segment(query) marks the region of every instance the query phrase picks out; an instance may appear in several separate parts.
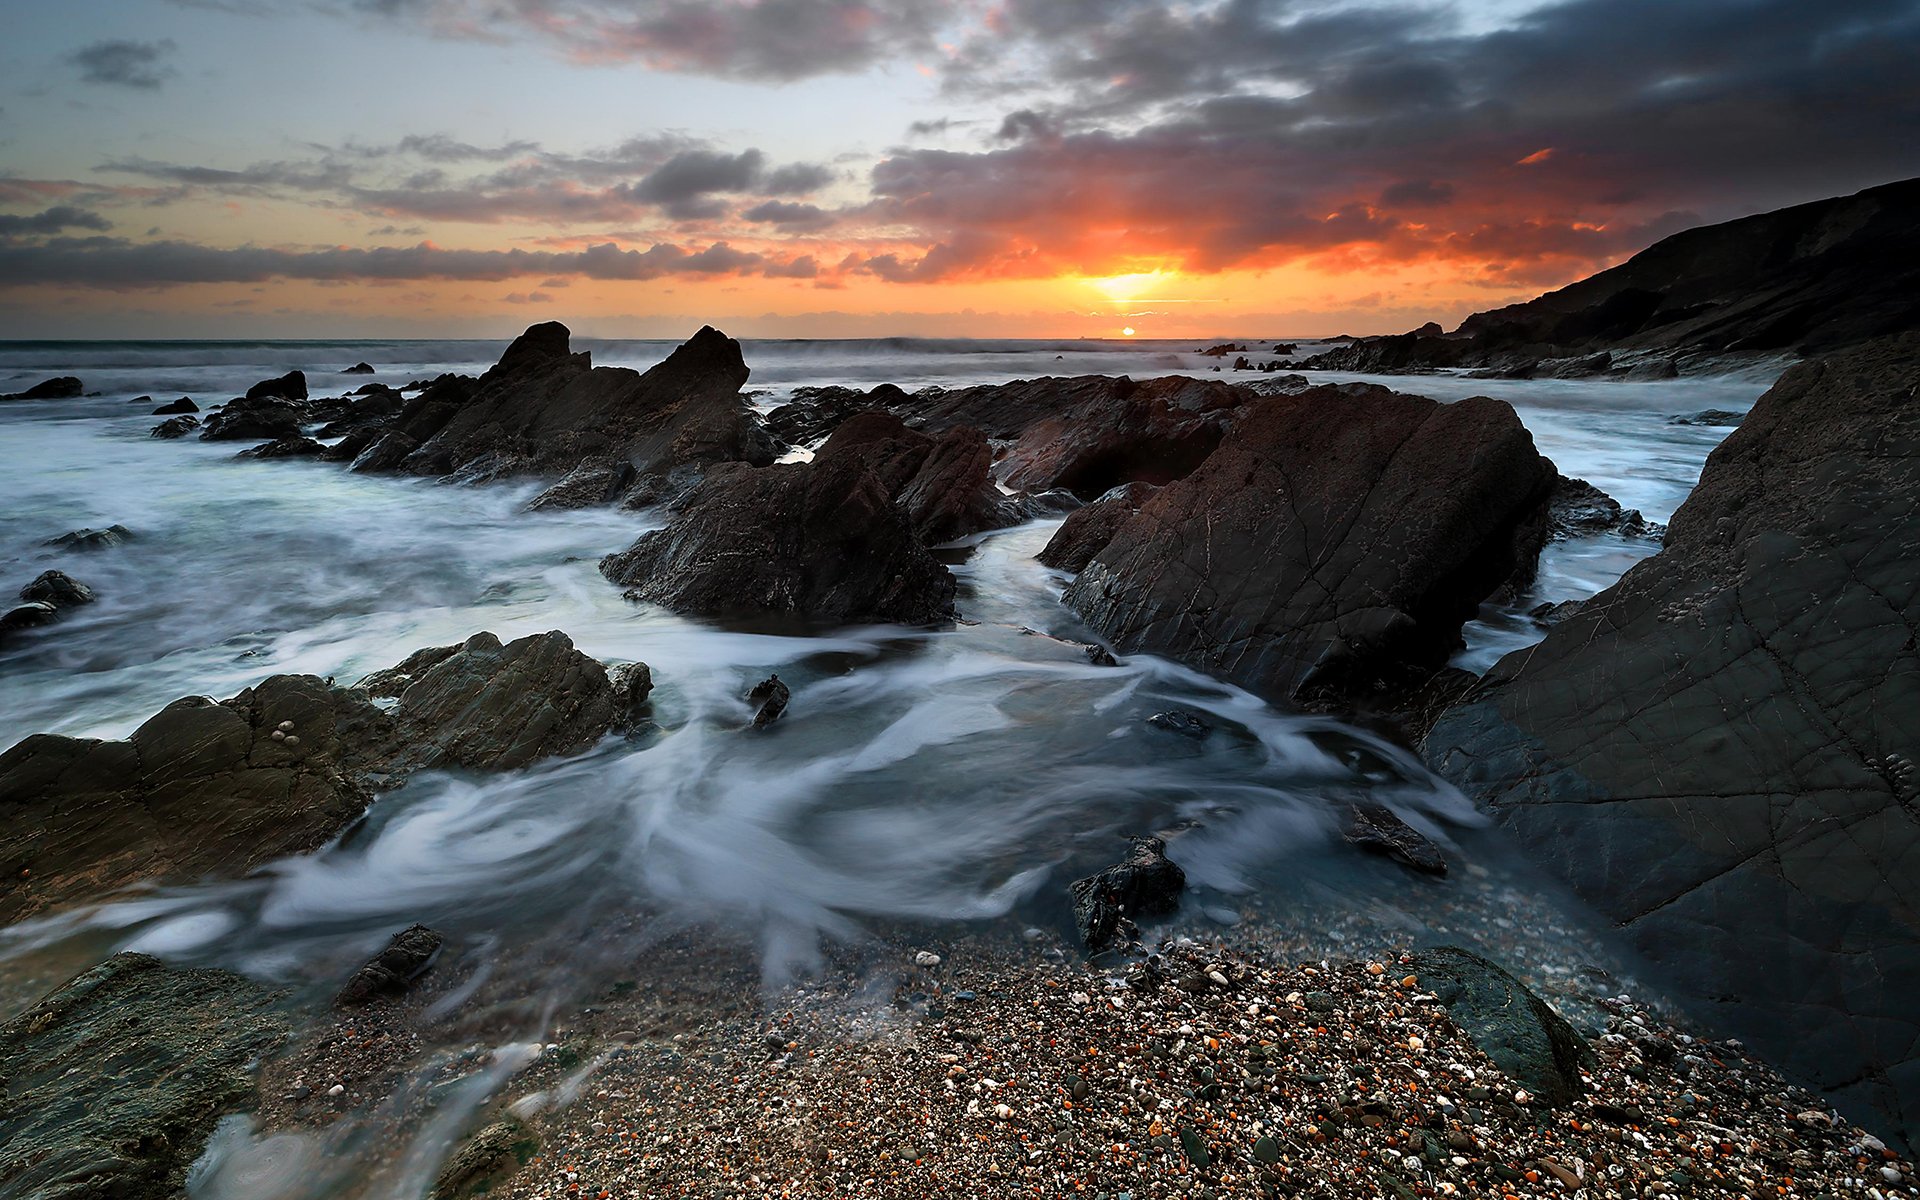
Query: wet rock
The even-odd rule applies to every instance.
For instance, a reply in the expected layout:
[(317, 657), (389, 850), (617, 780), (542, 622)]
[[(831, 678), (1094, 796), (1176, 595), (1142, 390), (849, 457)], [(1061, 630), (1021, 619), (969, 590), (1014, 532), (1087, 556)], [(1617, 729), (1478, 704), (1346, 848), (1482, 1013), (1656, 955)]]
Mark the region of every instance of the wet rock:
[(377, 473), (398, 469), (419, 447), (418, 442), (405, 432), (394, 430), (381, 435), (351, 460), (350, 470), (357, 472)]
[(629, 715), (637, 714), (648, 701), (653, 687), (653, 680), (650, 668), (645, 662), (620, 663), (608, 669), (609, 682), (613, 692), (617, 709)]
[(746, 698), (749, 704), (756, 706), (753, 722), (755, 728), (767, 726), (778, 720), (784, 714), (790, 699), (790, 688), (775, 674), (753, 686), (748, 692)]
[(48, 624), (57, 619), (58, 610), (53, 604), (42, 601), (33, 601), (12, 608), (0, 614), (0, 641), (14, 633)]
[(0, 1193), (8, 1196), (168, 1200), (185, 1194), (185, 1175), (222, 1114), (248, 1105), (255, 1097), (257, 1061), (286, 1040), (286, 1022), (274, 1012), (275, 992), (225, 971), (172, 969), (150, 955), (120, 954), (68, 981), (0, 1029), (0, 1079), (6, 1080), (6, 1102), (0, 1106)]
[(351, 431), (332, 445), (325, 448), (319, 457), (324, 461), (352, 463), (384, 435), (378, 427), (366, 427)]
[(1834, 1101), (1911, 1137), (1920, 1087), (1919, 936), (1911, 919), (1920, 898), (1911, 864), (1920, 846), (1913, 758), (1920, 701), (1920, 592), (1920, 403), (1920, 336), (1905, 335), (1790, 368), (1709, 459), (1698, 486), (1673, 519), (1663, 547), (1529, 648), (1501, 660), (1467, 701), (1440, 719), (1426, 741), (1427, 758), (1659, 966), (1669, 987), (1781, 1063), (1834, 1090)]
[(250, 459), (270, 459), (316, 457), (322, 456), (327, 448), (317, 441), (303, 436), (282, 437), (241, 451), (234, 457)]
[(362, 361), (350, 367), (342, 369), (341, 374), (374, 374), (376, 369), (366, 362)]
[(246, 400), (254, 401), (266, 398), (276, 398), (289, 401), (305, 401), (309, 394), (304, 373), (295, 369), (280, 377), (260, 381), (249, 388), (245, 395)]
[(768, 433), (791, 445), (810, 445), (831, 434), (843, 422), (860, 413), (876, 410), (889, 410), (910, 401), (910, 396), (895, 385), (883, 384), (865, 392), (844, 386), (804, 387), (794, 389), (790, 403), (775, 409), (764, 418)]
[(1535, 621), (1546, 626), (1556, 625), (1579, 612), (1586, 602), (1577, 599), (1557, 602), (1544, 602), (1529, 610), (1528, 616)]
[(21, 392), (0, 395), (0, 400), (33, 400), (77, 398), (84, 394), (83, 382), (77, 377), (56, 377), (38, 383)]
[(336, 1006), (352, 1007), (366, 1004), (380, 997), (400, 994), (408, 989), (414, 981), (428, 970), (443, 945), (443, 935), (423, 925), (415, 924), (393, 936), (386, 947), (357, 970), (348, 980), (336, 997)]
[(1175, 709), (1154, 713), (1145, 720), (1147, 724), (1157, 729), (1197, 741), (1205, 739), (1211, 731), (1212, 727), (1201, 714), (1185, 709)]
[(33, 602), (42, 602), (61, 608), (90, 603), (97, 597), (91, 588), (59, 570), (47, 570), (22, 588), (19, 595), (22, 600)]
[(133, 532), (124, 525), (116, 524), (103, 529), (85, 528), (60, 535), (46, 541), (44, 545), (61, 549), (84, 551), (94, 551), (119, 546), (133, 539)]
[(509, 1118), (488, 1125), (470, 1139), (450, 1158), (437, 1177), (429, 1200), (464, 1200), (491, 1192), (533, 1158), (539, 1147), (539, 1138), (517, 1120)]
[(1446, 858), (1436, 845), (1383, 805), (1361, 802), (1350, 806), (1344, 830), (1345, 840), (1358, 848), (1386, 856), (1416, 871), (1436, 875), (1446, 875), (1448, 868)]
[(1695, 413), (1669, 417), (1667, 424), (1678, 426), (1713, 426), (1736, 427), (1742, 423), (1746, 414), (1729, 410), (1708, 409)]
[(625, 588), (626, 597), (697, 615), (791, 614), (832, 623), (875, 622), (926, 624), (951, 616), (956, 584), (952, 575), (929, 555), (904, 513), (859, 456), (845, 455), (822, 462), (755, 468), (736, 463), (717, 466), (689, 493), (667, 527), (644, 534), (629, 550), (602, 559), (601, 573)]
[(1554, 1107), (1565, 1107), (1582, 1094), (1581, 1068), (1594, 1062), (1593, 1052), (1568, 1022), (1547, 1003), (1502, 968), (1469, 950), (1445, 946), (1416, 953), (1413, 969), (1421, 988), (1437, 996), (1457, 1026), (1507, 1075), (1533, 1095)]
[(632, 464), (623, 459), (581, 464), (528, 503), (529, 511), (570, 510), (608, 503), (619, 498), (634, 482), (636, 473)]
[(154, 426), (150, 431), (149, 437), (160, 439), (176, 439), (184, 436), (201, 426), (201, 422), (198, 417), (190, 415), (182, 415), (173, 417)]
[(405, 398), (397, 390), (371, 383), (357, 393), (359, 398), (333, 408), (324, 418), (324, 422), (317, 431), (317, 437), (334, 438), (366, 430), (381, 431), (406, 407)]
[(200, 411), (198, 406), (191, 398), (182, 397), (174, 401), (158, 406), (152, 410), (152, 415), (159, 415), (163, 416), (196, 413)]
[(1158, 837), (1133, 837), (1133, 849), (1127, 859), (1092, 876), (1074, 881), (1069, 888), (1077, 928), (1087, 949), (1097, 953), (1118, 937), (1131, 936), (1133, 916), (1167, 914), (1176, 908), (1187, 881), (1183, 870), (1165, 857), (1165, 841)]
[(205, 418), (200, 436), (203, 441), (239, 440), (268, 441), (299, 436), (304, 422), (304, 412), (300, 407), (286, 400), (269, 396), (231, 401)]
[(1545, 507), (1555, 474), (1509, 406), (1483, 397), (1445, 404), (1365, 386), (1316, 389), (1298, 396), (1263, 398), (1198, 471), (1150, 496), (1068, 588), (1063, 599), (1123, 652), (1164, 653), (1264, 693), (1315, 705), (1339, 705), (1413, 689), (1443, 665), (1481, 601), (1516, 576), (1529, 574), (1545, 531)]
[(953, 426), (933, 437), (907, 428), (900, 418), (882, 410), (860, 413), (842, 423), (815, 455), (815, 464), (826, 470), (842, 460), (853, 459), (866, 466), (900, 507), (923, 542), (934, 545), (1011, 524), (1020, 518), (1017, 509), (992, 482), (993, 454), (982, 432), (970, 426)]
[(1626, 378), (1631, 381), (1661, 381), (1680, 377), (1679, 365), (1671, 358), (1653, 358), (1634, 363), (1627, 368)]
[(1549, 507), (1550, 534), (1555, 539), (1610, 533), (1634, 537), (1658, 536), (1663, 530), (1660, 526), (1646, 521), (1638, 510), (1624, 509), (1617, 501), (1585, 480), (1560, 476), (1555, 481)]
[(1042, 564), (1056, 569), (1077, 573), (1108, 545), (1119, 528), (1159, 489), (1153, 484), (1135, 482), (1121, 485), (1070, 514), (1036, 557)]

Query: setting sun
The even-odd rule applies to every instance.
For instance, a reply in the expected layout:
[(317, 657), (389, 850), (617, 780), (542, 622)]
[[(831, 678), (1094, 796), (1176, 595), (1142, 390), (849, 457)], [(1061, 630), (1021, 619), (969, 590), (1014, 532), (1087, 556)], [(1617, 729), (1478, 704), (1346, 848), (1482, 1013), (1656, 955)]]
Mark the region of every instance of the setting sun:
[(1161, 282), (1169, 273), (1157, 271), (1125, 274), (1086, 280), (1090, 285), (1111, 301), (1126, 302), (1139, 298)]
[(1130, 337), (1134, 336), (1136, 331), (1131, 326), (1123, 328), (1122, 332), (1123, 336)]

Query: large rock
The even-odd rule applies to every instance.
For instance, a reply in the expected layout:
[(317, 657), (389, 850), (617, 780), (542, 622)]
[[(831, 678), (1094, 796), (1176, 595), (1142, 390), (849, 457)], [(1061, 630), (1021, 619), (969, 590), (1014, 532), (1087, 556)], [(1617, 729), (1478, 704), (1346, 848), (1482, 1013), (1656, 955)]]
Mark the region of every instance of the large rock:
[(1158, 489), (1156, 485), (1136, 482), (1122, 485), (1070, 514), (1036, 557), (1044, 565), (1076, 574), (1111, 542), (1118, 531)]
[(912, 404), (909, 395), (894, 384), (881, 384), (866, 392), (843, 386), (802, 387), (794, 389), (790, 402), (769, 412), (764, 425), (773, 436), (793, 445), (809, 445), (831, 434), (841, 423), (858, 414), (876, 409), (890, 410)]
[(1120, 651), (1164, 653), (1268, 695), (1317, 704), (1339, 704), (1408, 690), (1444, 663), (1481, 600), (1530, 568), (1545, 534), (1545, 506), (1556, 474), (1507, 403), (1479, 397), (1445, 405), (1375, 387), (1347, 386), (1261, 400), (1198, 471), (1148, 497), (1069, 587), (1064, 598)]
[(0, 400), (31, 400), (76, 398), (83, 394), (83, 383), (78, 377), (58, 377), (43, 381), (21, 392), (0, 395)]
[(276, 992), (226, 971), (175, 969), (143, 954), (119, 954), (67, 982), (0, 1028), (0, 1078), (6, 1089), (0, 1104), (0, 1195), (49, 1200), (165, 1200), (185, 1195), (185, 1175), (223, 1114), (248, 1105), (255, 1098), (257, 1062), (284, 1042), (288, 1024), (275, 1010)]
[(1451, 1018), (1504, 1073), (1539, 1100), (1553, 1107), (1564, 1107), (1584, 1093), (1581, 1069), (1596, 1062), (1592, 1051), (1563, 1016), (1503, 968), (1468, 950), (1444, 946), (1417, 953), (1413, 966), (1420, 988), (1436, 996)]
[[(490, 634), (478, 634), (461, 646), (424, 651), (352, 691), (312, 676), (276, 675), (226, 701), (190, 696), (166, 706), (122, 741), (33, 734), (0, 755), (0, 923), (103, 893), (140, 878), (182, 879), (239, 873), (275, 858), (316, 849), (361, 814), (378, 787), (395, 783), (409, 770), (437, 765), (510, 770), (547, 755), (575, 752), (627, 723), (644, 691), (614, 682), (601, 664), (574, 649), (565, 635), (554, 631), (503, 645)], [(375, 697), (398, 697), (390, 711), (373, 702)]]
[(133, 540), (134, 534), (127, 526), (115, 524), (102, 529), (85, 528), (68, 532), (47, 540), (42, 544), (54, 548), (89, 552), (116, 547)]
[(305, 401), (309, 395), (304, 372), (293, 370), (280, 377), (260, 381), (248, 389), (245, 398), (251, 401), (270, 397), (293, 401)]
[(183, 414), (170, 418), (155, 425), (150, 431), (149, 437), (165, 440), (181, 438), (200, 426), (201, 422), (197, 416)]
[(1019, 509), (996, 487), (992, 479), (993, 454), (983, 433), (971, 426), (953, 426), (934, 436), (907, 428), (900, 418), (885, 411), (869, 411), (845, 420), (816, 452), (815, 463), (827, 466), (843, 458), (864, 462), (903, 511), (916, 532), (929, 546), (1016, 523)]
[(953, 576), (928, 553), (910, 521), (861, 455), (841, 454), (820, 461), (755, 468), (739, 463), (715, 467), (690, 494), (667, 527), (644, 534), (629, 550), (604, 558), (600, 570), (632, 599), (654, 602), (683, 613), (713, 616), (791, 615), (831, 623), (893, 622), (924, 625), (951, 616), (956, 586)]
[(91, 588), (59, 570), (47, 570), (23, 587), (19, 593), (20, 599), (31, 602), (45, 602), (57, 608), (64, 608), (93, 602), (96, 597)]
[(1920, 336), (1908, 335), (1791, 368), (1710, 458), (1697, 488), (1671, 522), (1664, 549), (1553, 628), (1541, 644), (1502, 659), (1478, 691), (1438, 721), (1425, 742), (1429, 759), (1614, 923), (1688, 996), (1782, 1065), (1833, 1091), (1840, 1102), (1911, 1139), (1920, 1129), (1920, 792), (1913, 762), (1920, 737), (1920, 453)]
[(1117, 938), (1131, 937), (1137, 932), (1132, 919), (1137, 915), (1162, 915), (1175, 911), (1187, 883), (1184, 870), (1165, 856), (1165, 841), (1159, 837), (1135, 837), (1128, 858), (1089, 877), (1073, 881), (1068, 887), (1077, 929), (1086, 947), (1097, 954)]
[(204, 441), (239, 440), (268, 441), (298, 437), (305, 421), (305, 411), (294, 402), (272, 396), (250, 397), (233, 400), (205, 418), (200, 437)]

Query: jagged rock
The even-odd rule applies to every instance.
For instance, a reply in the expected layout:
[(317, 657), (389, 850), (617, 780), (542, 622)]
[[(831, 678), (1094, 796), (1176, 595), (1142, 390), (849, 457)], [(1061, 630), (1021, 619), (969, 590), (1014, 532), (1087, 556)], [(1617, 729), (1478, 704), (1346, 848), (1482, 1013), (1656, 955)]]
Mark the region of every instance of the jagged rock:
[(200, 426), (201, 422), (198, 417), (190, 415), (179, 415), (159, 423), (150, 430), (150, 437), (158, 439), (174, 439), (183, 437)]
[(393, 936), (385, 947), (351, 976), (336, 997), (335, 1004), (342, 1007), (362, 1006), (380, 997), (401, 994), (429, 968), (444, 943), (443, 935), (423, 925), (415, 924)]
[(1036, 556), (1043, 565), (1077, 574), (1108, 544), (1119, 529), (1159, 488), (1152, 484), (1136, 482), (1121, 485), (1069, 515), (1046, 545)]
[(341, 374), (374, 374), (376, 369), (366, 362), (362, 361), (350, 367), (342, 369)]
[(384, 385), (370, 384), (356, 393), (360, 398), (348, 402), (326, 418), (316, 434), (321, 438), (334, 438), (366, 430), (380, 431), (404, 409), (407, 403), (401, 393)]
[(1204, 740), (1211, 731), (1212, 727), (1201, 714), (1185, 709), (1175, 709), (1154, 713), (1145, 720), (1152, 727), (1197, 741)]
[(1480, 397), (1444, 405), (1380, 388), (1351, 386), (1261, 400), (1198, 471), (1150, 496), (1068, 588), (1064, 599), (1122, 652), (1165, 653), (1264, 693), (1313, 704), (1346, 704), (1415, 687), (1444, 663), (1480, 602), (1509, 580), (1529, 572), (1545, 533), (1545, 506), (1555, 475), (1508, 404)]
[(1667, 424), (1679, 426), (1715, 426), (1738, 427), (1742, 422), (1746, 414), (1728, 410), (1707, 409), (1693, 414), (1680, 415), (1669, 418)]
[(257, 1062), (285, 1041), (287, 1022), (275, 1012), (276, 992), (226, 971), (172, 968), (148, 955), (123, 953), (71, 979), (0, 1028), (0, 1078), (6, 1081), (6, 1102), (0, 1106), (0, 1194), (12, 1197), (131, 1200), (166, 1200), (185, 1195), (185, 1175), (223, 1114), (247, 1106), (255, 1098)]
[(190, 397), (182, 397), (174, 401), (158, 406), (152, 410), (152, 415), (160, 415), (164, 416), (195, 413), (200, 412), (199, 407)]
[(1561, 1015), (1507, 971), (1473, 952), (1456, 947), (1444, 946), (1415, 953), (1413, 969), (1421, 988), (1437, 996), (1454, 1022), (1499, 1069), (1537, 1098), (1555, 1108), (1568, 1106), (1585, 1091), (1580, 1069), (1595, 1062), (1593, 1052)]
[(755, 685), (747, 694), (746, 700), (757, 708), (752, 722), (755, 728), (765, 727), (778, 720), (784, 713), (790, 700), (790, 688), (775, 674)]
[(313, 439), (298, 435), (281, 438), (240, 451), (235, 457), (251, 459), (270, 459), (312, 457), (322, 456), (328, 448)]
[(908, 394), (893, 384), (882, 384), (866, 392), (844, 386), (803, 387), (794, 389), (791, 401), (769, 413), (764, 422), (769, 433), (791, 445), (807, 445), (828, 436), (844, 421), (857, 414), (874, 410), (890, 410), (910, 402)]
[(528, 509), (533, 511), (577, 509), (611, 502), (621, 496), (635, 481), (636, 472), (632, 464), (623, 459), (582, 464), (528, 502)]
[(825, 469), (843, 459), (854, 459), (865, 465), (904, 512), (923, 543), (935, 545), (986, 530), (1004, 527), (1020, 519), (1017, 509), (991, 481), (992, 452), (983, 434), (972, 426), (953, 426), (933, 437), (907, 428), (898, 416), (882, 411), (868, 411), (845, 420), (815, 454), (815, 463)]
[(379, 428), (370, 426), (353, 430), (332, 445), (325, 448), (319, 457), (324, 461), (352, 463), (384, 435)]
[(1074, 881), (1069, 887), (1077, 929), (1089, 951), (1098, 953), (1115, 938), (1132, 936), (1132, 917), (1173, 912), (1187, 883), (1183, 869), (1165, 857), (1165, 841), (1158, 837), (1133, 837), (1133, 848), (1127, 859), (1092, 876)]
[(0, 641), (16, 632), (45, 625), (55, 620), (59, 614), (56, 605), (43, 601), (32, 601), (12, 608), (0, 614)]
[(254, 401), (266, 398), (276, 398), (289, 401), (305, 401), (309, 395), (304, 373), (295, 369), (280, 377), (261, 381), (249, 388), (245, 395), (246, 400)]
[(21, 589), (19, 596), (23, 601), (42, 602), (61, 608), (90, 603), (96, 598), (92, 589), (63, 572), (56, 570), (47, 570)]
[(251, 397), (234, 400), (205, 418), (200, 438), (204, 441), (237, 440), (269, 441), (300, 436), (305, 414), (300, 407), (283, 398)]
[(860, 456), (848, 454), (810, 463), (754, 468), (741, 463), (715, 466), (684, 500), (667, 527), (644, 534), (629, 550), (603, 558), (600, 570), (632, 599), (654, 602), (674, 610), (699, 615), (791, 614), (832, 623), (881, 622), (928, 624), (950, 616), (957, 583), (947, 569), (928, 554), (905, 515)]
[(418, 442), (405, 432), (394, 430), (381, 435), (352, 460), (350, 470), (357, 472), (382, 472), (396, 469), (419, 448)]
[(1412, 869), (1426, 874), (1445, 875), (1448, 869), (1446, 859), (1438, 847), (1385, 806), (1374, 803), (1360, 802), (1349, 806), (1344, 832), (1345, 840), (1356, 847), (1391, 858)]
[(83, 551), (92, 551), (119, 546), (133, 539), (133, 532), (124, 525), (116, 524), (103, 529), (85, 528), (60, 535), (46, 541), (44, 545), (56, 548)]
[(1579, 600), (1568, 600), (1557, 602), (1544, 602), (1529, 610), (1528, 617), (1543, 625), (1551, 626), (1559, 623), (1579, 612), (1586, 602)]
[(77, 377), (56, 377), (36, 384), (22, 392), (0, 395), (0, 400), (32, 400), (77, 398), (84, 394), (83, 382)]
[(1920, 907), (1920, 793), (1912, 764), (1920, 731), (1920, 402), (1920, 336), (1905, 335), (1790, 368), (1709, 459), (1698, 486), (1673, 519), (1663, 547), (1526, 650), (1509, 655), (1427, 735), (1426, 756), (1661, 968), (1665, 987), (1781, 1065), (1831, 1090), (1840, 1105), (1910, 1139), (1920, 1095), (1920, 936), (1911, 915)]
[(1671, 358), (1654, 358), (1635, 363), (1628, 368), (1625, 378), (1631, 381), (1661, 381), (1680, 377), (1679, 365)]
[(1658, 537), (1662, 531), (1661, 526), (1646, 521), (1639, 511), (1624, 509), (1617, 501), (1585, 480), (1561, 476), (1556, 479), (1549, 505), (1550, 536), (1556, 539), (1611, 533), (1635, 537)]

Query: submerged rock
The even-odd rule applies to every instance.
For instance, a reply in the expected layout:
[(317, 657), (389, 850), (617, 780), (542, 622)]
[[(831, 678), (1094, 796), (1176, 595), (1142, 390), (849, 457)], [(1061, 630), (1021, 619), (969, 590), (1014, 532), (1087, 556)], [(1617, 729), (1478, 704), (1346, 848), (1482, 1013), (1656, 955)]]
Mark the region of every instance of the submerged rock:
[(12, 608), (0, 614), (0, 640), (13, 633), (47, 624), (58, 618), (57, 606), (44, 601), (31, 601)]
[(790, 688), (775, 674), (752, 687), (747, 694), (746, 700), (756, 708), (752, 724), (757, 728), (770, 725), (784, 714), (790, 700)]
[(1911, 1138), (1920, 1090), (1920, 935), (1912, 918), (1920, 906), (1920, 789), (1912, 764), (1920, 738), (1920, 410), (1920, 335), (1907, 335), (1790, 368), (1709, 459), (1697, 488), (1673, 518), (1663, 548), (1548, 632), (1542, 643), (1508, 656), (1427, 735), (1426, 756), (1657, 964), (1672, 987), (1787, 1068), (1812, 1078), (1857, 1112), (1877, 1106), (1887, 1126)]
[(160, 415), (164, 416), (196, 413), (200, 411), (198, 405), (189, 397), (182, 397), (174, 401), (158, 406), (152, 410), (152, 415)]
[(1436, 845), (1383, 805), (1363, 802), (1350, 805), (1344, 832), (1345, 840), (1356, 847), (1388, 857), (1412, 869), (1426, 874), (1445, 875), (1448, 870), (1446, 858)]
[(248, 1105), (255, 1095), (257, 1061), (286, 1040), (287, 1024), (274, 1010), (276, 992), (226, 971), (176, 969), (148, 955), (123, 953), (71, 979), (0, 1029), (0, 1079), (6, 1082), (5, 1102), (0, 1104), (0, 1195), (112, 1200), (168, 1200), (185, 1194), (185, 1174), (223, 1114)]
[(438, 1174), (428, 1200), (462, 1200), (487, 1194), (531, 1160), (539, 1148), (539, 1137), (516, 1119), (508, 1118), (487, 1125), (460, 1147)]
[(1560, 476), (1555, 481), (1549, 508), (1550, 533), (1556, 539), (1610, 533), (1634, 537), (1657, 537), (1662, 531), (1661, 526), (1646, 521), (1638, 510), (1624, 509), (1616, 500), (1585, 480)]
[(1155, 713), (1146, 718), (1146, 723), (1157, 729), (1197, 741), (1205, 740), (1213, 728), (1201, 714), (1188, 709), (1174, 709)]
[(69, 532), (47, 540), (44, 545), (61, 549), (92, 551), (110, 548), (124, 544), (134, 538), (133, 532), (124, 525), (116, 524), (103, 529), (85, 528)]
[(76, 398), (83, 395), (84, 385), (78, 377), (56, 377), (38, 383), (21, 392), (0, 395), (0, 400), (32, 400)]
[(1091, 952), (1099, 952), (1117, 937), (1132, 937), (1132, 918), (1136, 915), (1158, 915), (1173, 912), (1187, 883), (1183, 869), (1165, 857), (1165, 841), (1158, 837), (1133, 837), (1133, 849), (1127, 859), (1092, 876), (1074, 881), (1069, 887), (1077, 927), (1083, 942)]
[(160, 439), (174, 439), (182, 437), (201, 426), (200, 418), (190, 415), (181, 415), (173, 417), (154, 426), (150, 431), (149, 437)]
[(19, 595), (22, 600), (47, 603), (59, 608), (90, 603), (96, 598), (92, 589), (63, 572), (56, 570), (47, 570), (22, 588)]
[(1581, 1068), (1593, 1062), (1593, 1051), (1563, 1017), (1524, 984), (1497, 965), (1466, 949), (1445, 946), (1416, 953), (1413, 967), (1421, 988), (1436, 995), (1453, 1020), (1494, 1064), (1534, 1096), (1554, 1107), (1564, 1107), (1583, 1094)]
[(1678, 426), (1715, 426), (1736, 427), (1742, 423), (1746, 414), (1729, 410), (1708, 409), (1696, 413), (1669, 417), (1667, 424)]
[(357, 970), (348, 980), (336, 997), (336, 1006), (349, 1007), (364, 1005), (380, 997), (402, 993), (429, 968), (444, 943), (444, 935), (423, 925), (415, 924), (393, 936), (386, 947)]
[(234, 457), (250, 459), (268, 459), (318, 457), (324, 454), (327, 448), (315, 440), (302, 436), (282, 437), (241, 451)]

